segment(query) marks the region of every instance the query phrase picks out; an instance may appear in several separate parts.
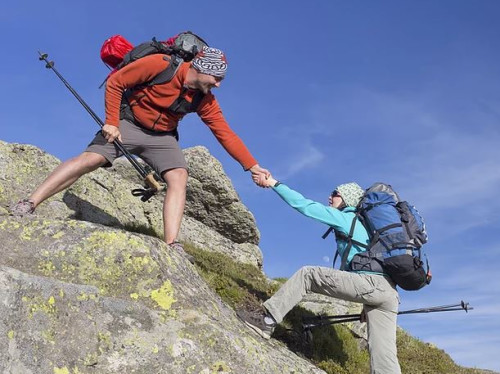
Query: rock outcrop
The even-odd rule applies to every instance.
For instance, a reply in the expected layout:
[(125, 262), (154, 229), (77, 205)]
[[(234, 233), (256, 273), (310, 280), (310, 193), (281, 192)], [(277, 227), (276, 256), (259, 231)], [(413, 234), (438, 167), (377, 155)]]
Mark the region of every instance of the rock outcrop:
[(33, 218), (14, 218), (3, 216), (0, 225), (0, 241), (2, 245), (0, 268), (0, 372), (13, 374), (94, 373), (253, 373), (270, 373), (318, 373), (323, 372), (292, 353), (275, 341), (265, 343), (251, 333), (206, 285), (193, 268), (183, 257), (166, 249), (166, 245), (159, 239), (88, 222), (67, 219)]
[[(212, 157), (205, 147), (195, 147), (184, 151), (190, 170), (185, 215), (181, 226), (180, 239), (194, 244), (206, 250), (222, 252), (241, 262), (262, 267), (262, 254), (258, 246), (260, 236), (253, 215), (241, 202), (230, 181), (225, 174), (219, 161)], [(145, 203), (130, 193), (132, 189), (142, 187), (137, 173), (126, 160), (118, 160), (112, 168), (97, 170), (81, 178), (67, 190), (55, 195), (37, 208), (37, 212), (40, 216), (63, 219), (69, 218), (87, 221), (133, 231), (154, 233), (158, 238), (163, 236), (162, 206), (163, 202), (163, 193), (158, 194)], [(11, 144), (0, 141), (0, 211), (7, 212), (9, 205), (29, 195), (61, 161), (33, 146), (20, 144)]]
[[(119, 164), (113, 170), (98, 170), (80, 179), (75, 185), (39, 206), (36, 213), (22, 218), (8, 216), (8, 204), (25, 196), (39, 184), (58, 163), (57, 159), (32, 146), (0, 142), (0, 372), (14, 374), (133, 373), (320, 373), (324, 372), (289, 351), (283, 344), (273, 340), (266, 342), (255, 336), (202, 280), (194, 268), (182, 255), (168, 250), (160, 238), (140, 233), (162, 234), (161, 209), (162, 197), (154, 197), (149, 203), (142, 203), (129, 192), (137, 183), (118, 174)], [(213, 172), (191, 171), (189, 205), (182, 229), (182, 236), (205, 249), (221, 251), (241, 261), (259, 266), (263, 261), (257, 245), (259, 236), (253, 217), (239, 200), (227, 177), (221, 178), (222, 168), (202, 147), (186, 151), (190, 165), (203, 164)], [(210, 201), (206, 206), (197, 198)]]

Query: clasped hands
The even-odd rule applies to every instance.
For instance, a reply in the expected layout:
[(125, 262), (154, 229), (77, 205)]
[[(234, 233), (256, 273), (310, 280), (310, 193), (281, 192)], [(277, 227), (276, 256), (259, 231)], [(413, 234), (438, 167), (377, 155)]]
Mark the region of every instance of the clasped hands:
[(250, 171), (252, 175), (252, 179), (254, 183), (261, 187), (266, 188), (268, 188), (274, 186), (277, 181), (277, 180), (273, 178), (271, 174), (268, 170), (261, 167), (257, 164), (250, 168)]
[[(251, 173), (253, 181), (259, 186), (264, 188), (268, 188), (274, 186), (277, 181), (275, 180), (267, 169), (263, 168), (258, 164), (256, 164), (249, 169)], [(102, 134), (106, 140), (110, 143), (116, 140), (121, 141), (121, 134), (118, 127), (106, 124), (101, 129)]]

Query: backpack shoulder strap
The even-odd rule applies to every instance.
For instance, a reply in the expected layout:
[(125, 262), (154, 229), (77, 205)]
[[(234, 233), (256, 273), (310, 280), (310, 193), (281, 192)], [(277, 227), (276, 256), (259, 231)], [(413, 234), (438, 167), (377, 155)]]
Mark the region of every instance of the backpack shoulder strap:
[(348, 244), (343, 253), (341, 263), (341, 268), (346, 266), (348, 257), (353, 244), (366, 248), (368, 248), (368, 246), (364, 244), (353, 239), (354, 230), (358, 219), (359, 216), (360, 218), (360, 213), (361, 212), (357, 211), (352, 221), (350, 230), (348, 235), (342, 234), (344, 233), (338, 232), (337, 234), (341, 238), (347, 241)]
[(191, 103), (184, 98), (188, 90), (186, 87), (183, 87), (179, 96), (167, 109), (175, 113), (182, 114), (186, 114), (192, 112), (196, 112), (198, 109), (198, 107), (205, 96), (204, 92), (198, 91), (194, 94)]
[[(350, 229), (347, 235), (331, 227), (322, 235), (323, 240), (334, 230), (336, 239), (340, 239), (348, 243), (343, 253), (341, 263), (341, 267), (347, 263), (348, 256), (353, 244), (354, 244), (360, 247), (368, 249), (369, 246), (353, 239), (353, 236), (357, 220), (362, 218), (362, 217), (359, 211), (357, 211), (352, 221)], [(339, 255), (339, 253), (337, 249), (333, 262), (333, 268)]]
[(170, 62), (167, 68), (161, 72), (154, 78), (145, 85), (147, 86), (151, 86), (165, 83), (170, 82), (177, 72), (183, 61), (181, 57), (175, 55), (171, 55), (169, 58)]

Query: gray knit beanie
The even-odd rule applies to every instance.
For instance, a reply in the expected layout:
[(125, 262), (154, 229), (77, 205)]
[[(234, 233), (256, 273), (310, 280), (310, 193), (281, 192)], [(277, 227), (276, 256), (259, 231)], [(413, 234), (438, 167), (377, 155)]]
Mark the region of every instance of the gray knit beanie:
[(357, 206), (363, 196), (365, 192), (357, 183), (352, 182), (350, 183), (342, 184), (336, 187), (336, 189), (340, 194), (346, 206), (355, 207)]

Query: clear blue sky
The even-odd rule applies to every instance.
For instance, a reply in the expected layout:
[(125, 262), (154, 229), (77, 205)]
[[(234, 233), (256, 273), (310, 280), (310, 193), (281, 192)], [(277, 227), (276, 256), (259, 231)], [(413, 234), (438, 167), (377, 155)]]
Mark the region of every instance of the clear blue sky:
[[(499, 171), (500, 151), (500, 70), (498, 41), (500, 37), (500, 4), (497, 0), (343, 1), (212, 1), (167, 2), (163, 1), (28, 1), (4, 2), (0, 8), (1, 61), (0, 140), (33, 144), (63, 160), (81, 152), (98, 128), (56, 77), (37, 60), (37, 49), (50, 53), (60, 71), (98, 113), (103, 114), (103, 91), (96, 89), (108, 72), (98, 57), (102, 41), (119, 32), (135, 44), (155, 36), (162, 39), (187, 29), (197, 32), (212, 45), (226, 51), (230, 65), (227, 78), (215, 92), (229, 122), (263, 166), (269, 168), (276, 177), (308, 197), (326, 203), (327, 194), (338, 184), (353, 180), (366, 187), (377, 180), (391, 183), (403, 197), (415, 204), (426, 219), (430, 238), (427, 248), (434, 276), (432, 285), (417, 293), (401, 292), (401, 309), (449, 304), (465, 300), (476, 308), (468, 314), (457, 312), (402, 316), (398, 323), (415, 336), (448, 352), (461, 365), (500, 370), (500, 284), (498, 235), (500, 227)], [(293, 211), (271, 191), (254, 187), (248, 174), (225, 153), (195, 114), (185, 118), (180, 125), (182, 147), (204, 144), (222, 163), (245, 204), (254, 212), (261, 233), (265, 272), (271, 277), (290, 276), (302, 265), (330, 265), (334, 248), (333, 240), (320, 239), (325, 227)]]

